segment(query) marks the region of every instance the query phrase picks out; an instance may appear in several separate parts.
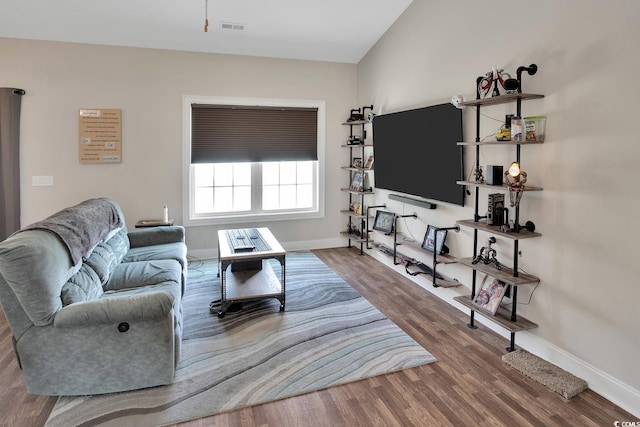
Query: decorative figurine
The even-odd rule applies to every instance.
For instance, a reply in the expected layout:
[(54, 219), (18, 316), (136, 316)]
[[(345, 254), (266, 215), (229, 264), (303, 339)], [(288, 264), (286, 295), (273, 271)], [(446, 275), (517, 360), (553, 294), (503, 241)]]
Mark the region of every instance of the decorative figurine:
[(509, 84), (505, 87), (505, 80), (511, 80), (511, 76), (502, 69), (497, 69), (494, 65), (491, 71), (487, 72), (480, 80), (477, 87), (478, 92), (482, 98), (486, 98), (491, 93), (490, 97), (500, 96), (498, 83), (506, 93), (509, 93), (513, 92), (512, 88)]
[(490, 245), (496, 242), (495, 237), (490, 237), (487, 241), (487, 245), (481, 248), (480, 253), (473, 259), (472, 264), (477, 264), (478, 262), (482, 262), (486, 265), (492, 264), (497, 268), (495, 269), (501, 270), (501, 265), (496, 257), (496, 251)]
[(475, 168), (474, 172), (475, 182), (478, 183), (484, 183), (484, 180), (482, 168), (479, 166)]

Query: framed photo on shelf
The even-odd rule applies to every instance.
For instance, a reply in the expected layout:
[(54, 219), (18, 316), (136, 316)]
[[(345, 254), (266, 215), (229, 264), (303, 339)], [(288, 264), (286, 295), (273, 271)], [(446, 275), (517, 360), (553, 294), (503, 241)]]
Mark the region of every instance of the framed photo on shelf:
[(350, 206), (350, 211), (351, 211), (359, 215), (362, 214), (362, 207), (360, 203), (352, 203)]
[(480, 288), (473, 302), (480, 307), (481, 307), (495, 315), (505, 294), (507, 287), (506, 283), (486, 274)]
[(373, 229), (379, 231), (383, 232), (385, 234), (392, 234), (395, 220), (395, 214), (391, 212), (377, 210), (376, 213)]
[(352, 182), (350, 186), (350, 190), (355, 191), (362, 192), (360, 191), (365, 191), (365, 185), (366, 175), (365, 173), (360, 171), (356, 171), (353, 175), (352, 180)]
[(354, 157), (352, 161), (352, 163), (351, 167), (354, 168), (362, 168), (362, 158), (358, 157)]
[(434, 245), (436, 254), (441, 254), (447, 234), (447, 230), (439, 230), (437, 233), (437, 239), (435, 239), (436, 233), (436, 226), (428, 225), (421, 247), (427, 251), (434, 252)]
[(364, 165), (364, 169), (370, 169), (373, 167), (374, 157), (373, 155), (369, 155)]

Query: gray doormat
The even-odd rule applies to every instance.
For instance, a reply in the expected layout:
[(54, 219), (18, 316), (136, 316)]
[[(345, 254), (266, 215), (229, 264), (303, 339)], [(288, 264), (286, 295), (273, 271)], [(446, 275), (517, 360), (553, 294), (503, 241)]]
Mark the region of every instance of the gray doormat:
[(526, 376), (543, 385), (552, 391), (561, 395), (566, 399), (570, 399), (588, 388), (588, 384), (583, 380), (540, 358), (521, 349), (502, 355), (503, 362), (517, 370)]

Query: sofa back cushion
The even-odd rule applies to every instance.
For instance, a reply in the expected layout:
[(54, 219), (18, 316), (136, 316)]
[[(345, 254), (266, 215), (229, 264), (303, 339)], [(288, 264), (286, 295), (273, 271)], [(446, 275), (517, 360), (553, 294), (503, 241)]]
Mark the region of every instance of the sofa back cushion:
[(73, 275), (62, 287), (61, 296), (62, 302), (64, 306), (78, 302), (91, 301), (99, 298), (103, 293), (102, 283), (97, 273), (90, 267), (86, 264), (83, 264), (78, 272)]
[(80, 267), (72, 265), (67, 248), (63, 244), (53, 233), (41, 230), (28, 230), (13, 235), (4, 241), (0, 243), (0, 272), (19, 302), (28, 317), (35, 325), (43, 326), (51, 323), (56, 312), (62, 308), (62, 302), (60, 297), (62, 287), (67, 281)]
[(94, 271), (100, 279), (101, 285), (105, 285), (108, 282), (112, 272), (122, 261), (129, 249), (129, 241), (125, 230), (121, 228), (106, 242), (101, 242), (93, 248), (88, 258), (83, 259), (83, 263)]

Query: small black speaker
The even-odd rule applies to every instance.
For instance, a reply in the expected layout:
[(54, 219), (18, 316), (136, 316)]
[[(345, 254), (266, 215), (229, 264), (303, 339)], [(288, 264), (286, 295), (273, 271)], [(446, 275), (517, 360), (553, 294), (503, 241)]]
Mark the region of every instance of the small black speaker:
[(503, 185), (503, 166), (494, 166), (490, 165), (486, 167), (486, 183), (490, 185)]
[(504, 223), (504, 199), (505, 197), (503, 193), (494, 193), (488, 195), (488, 200), (487, 223), (489, 225), (498, 226), (502, 226)]

